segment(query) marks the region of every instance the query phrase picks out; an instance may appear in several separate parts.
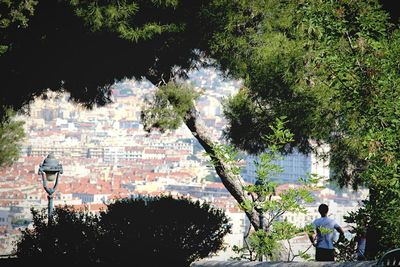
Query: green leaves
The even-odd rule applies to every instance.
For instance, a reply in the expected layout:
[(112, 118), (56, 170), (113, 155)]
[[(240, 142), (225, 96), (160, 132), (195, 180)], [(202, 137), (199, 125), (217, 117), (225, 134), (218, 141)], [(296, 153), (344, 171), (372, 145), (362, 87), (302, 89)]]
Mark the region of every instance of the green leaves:
[(34, 13), (35, 6), (38, 4), (38, 1), (32, 0), (12, 0), (14, 1), (6, 0), (1, 0), (0, 3), (1, 10), (0, 17), (0, 30), (11, 26), (12, 25), (19, 27), (27, 27), (30, 18)]
[(332, 229), (326, 228), (321, 226), (317, 228), (319, 229), (318, 230), (321, 234), (322, 235), (326, 235), (332, 233), (333, 231)]
[(70, 2), (73, 7), (75, 7), (75, 11), (76, 15), (82, 18), (85, 22), (93, 31), (97, 31), (103, 28), (108, 28), (109, 30), (113, 30), (118, 29), (119, 26), (123, 25), (127, 25), (129, 19), (133, 17), (138, 11), (139, 7), (137, 3), (133, 1), (110, 1), (106, 6), (99, 1), (73, 0)]
[(24, 123), (23, 121), (17, 119), (14, 112), (10, 109), (6, 109), (7, 119), (1, 122), (0, 123), (0, 168), (11, 164), (15, 161), (19, 159), (20, 155), (21, 144), (25, 136), (25, 131), (23, 127)]
[(241, 170), (240, 163), (242, 159), (239, 154), (238, 150), (232, 146), (225, 144), (218, 143), (214, 143), (212, 147), (213, 150), (215, 155), (215, 159), (211, 158), (211, 163), (215, 166), (219, 164), (218, 161), (222, 161), (229, 169), (228, 171), (234, 175), (240, 175)]
[(39, 1), (33, 0), (0, 0), (0, 56), (4, 53), (8, 51), (12, 42), (9, 38), (9, 31), (25, 28), (28, 26), (29, 21), (34, 14), (35, 8)]
[(276, 241), (278, 240), (277, 236), (271, 233), (261, 230), (257, 230), (250, 236), (249, 240), (250, 245), (258, 257), (259, 256), (264, 255), (268, 256), (272, 256), (275, 251), (279, 248), (279, 243)]
[(180, 23), (162, 22), (162, 18), (156, 18), (145, 21), (139, 18), (144, 14), (144, 8), (149, 8), (148, 12), (157, 12), (161, 10), (172, 12), (178, 6), (179, 0), (153, 0), (149, 6), (138, 1), (115, 1), (117, 0), (109, 1), (105, 4), (100, 1), (72, 0), (70, 2), (75, 9), (76, 14), (83, 19), (86, 25), (93, 31), (100, 31), (102, 30), (115, 32), (122, 38), (136, 43), (140, 41), (151, 39), (164, 33), (178, 33), (185, 29), (185, 25)]
[(194, 100), (200, 95), (189, 86), (181, 84), (175, 84), (173, 81), (158, 88), (153, 99), (147, 99), (147, 107), (142, 110), (141, 117), (142, 122), (146, 131), (150, 131), (154, 129), (164, 132), (168, 130), (175, 130), (180, 126), (185, 116), (194, 106)]
[(273, 134), (264, 136), (262, 138), (266, 145), (272, 153), (276, 153), (277, 152), (283, 147), (289, 143), (294, 142), (294, 137), (293, 139), (294, 134), (288, 129), (284, 127), (285, 123), (287, 123), (286, 118), (286, 116), (282, 116), (280, 117), (275, 119), (275, 123), (274, 124), (269, 126), (271, 129)]
[[(302, 184), (297, 187), (286, 189), (278, 193), (277, 190), (277, 183), (271, 181), (271, 176), (275, 173), (283, 170), (273, 161), (281, 158), (280, 149), (293, 140), (293, 136), (291, 132), (285, 128), (285, 118), (281, 117), (276, 119), (274, 124), (269, 126), (273, 134), (262, 137), (270, 148), (265, 153), (261, 153), (255, 163), (256, 180), (254, 184), (247, 184), (242, 186), (242, 190), (251, 197), (243, 198), (239, 203), (240, 208), (248, 214), (258, 214), (258, 222), (252, 221), (253, 227), (255, 224), (255, 231), (250, 234), (249, 239), (248, 246), (244, 248), (235, 247), (234, 250), (242, 257), (254, 260), (263, 255), (272, 260), (278, 249), (281, 249), (281, 241), (286, 241), (290, 243), (290, 239), (303, 232), (303, 229), (295, 227), (292, 223), (282, 220), (285, 213), (290, 212), (295, 213), (306, 212), (302, 204), (312, 202), (313, 198), (309, 191), (319, 179), (315, 175), (302, 179)], [(231, 175), (240, 175), (240, 155), (238, 150), (232, 146), (224, 144), (212, 144), (213, 154), (211, 160), (212, 164), (217, 167), (223, 164), (225, 171)], [(290, 250), (287, 254), (293, 258), (302, 255), (306, 257), (305, 252), (300, 252), (296, 255)], [(249, 217), (254, 220), (254, 216)]]
[(184, 25), (166, 24), (162, 25), (158, 23), (146, 23), (143, 27), (139, 28), (129, 28), (123, 25), (118, 26), (118, 31), (121, 37), (128, 40), (135, 42), (142, 40), (148, 40), (153, 38), (157, 35), (159, 35), (166, 32), (171, 33), (178, 33), (184, 29)]

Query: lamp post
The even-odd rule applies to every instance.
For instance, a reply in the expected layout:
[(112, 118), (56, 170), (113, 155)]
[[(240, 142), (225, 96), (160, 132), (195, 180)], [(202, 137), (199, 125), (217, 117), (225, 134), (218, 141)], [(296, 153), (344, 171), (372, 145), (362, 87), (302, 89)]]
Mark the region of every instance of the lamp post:
[[(39, 167), (38, 173), (41, 175), (42, 179), (43, 186), (48, 195), (48, 221), (49, 225), (52, 221), (53, 205), (53, 194), (56, 190), (56, 188), (58, 184), (59, 175), (63, 173), (62, 165), (56, 160), (53, 154), (54, 153), (49, 153), (47, 157), (45, 158), (43, 162)], [(54, 184), (52, 188), (48, 187), (48, 182), (54, 182)]]

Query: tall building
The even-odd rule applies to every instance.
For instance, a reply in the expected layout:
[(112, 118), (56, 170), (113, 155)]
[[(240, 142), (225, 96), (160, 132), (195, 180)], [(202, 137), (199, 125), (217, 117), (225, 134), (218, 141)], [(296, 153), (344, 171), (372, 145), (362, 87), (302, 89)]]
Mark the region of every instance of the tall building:
[[(328, 152), (328, 146), (322, 146), (317, 149), (317, 153), (302, 154), (295, 148), (292, 153), (284, 156), (280, 159), (272, 162), (282, 168), (282, 172), (272, 174), (271, 180), (280, 183), (295, 183), (300, 178), (306, 178), (310, 174), (315, 174), (323, 178), (323, 180), (328, 180), (330, 175), (329, 166), (329, 160), (324, 159), (320, 156), (322, 152)], [(246, 159), (246, 167), (243, 174), (245, 180), (252, 183), (256, 182), (256, 167), (255, 162), (259, 161), (258, 156), (248, 156)]]

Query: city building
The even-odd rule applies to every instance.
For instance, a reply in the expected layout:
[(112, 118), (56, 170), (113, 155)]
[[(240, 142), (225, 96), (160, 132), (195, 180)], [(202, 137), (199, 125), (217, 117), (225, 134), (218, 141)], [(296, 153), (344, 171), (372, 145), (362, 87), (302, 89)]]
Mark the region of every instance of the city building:
[[(299, 178), (307, 178), (309, 175), (314, 174), (321, 178), (321, 182), (328, 180), (330, 176), (329, 161), (322, 157), (322, 152), (328, 152), (328, 146), (323, 146), (317, 149), (321, 153), (314, 153), (304, 154), (295, 149), (289, 154), (281, 156), (281, 159), (275, 160), (271, 163), (278, 165), (282, 170), (282, 172), (273, 173), (270, 180), (280, 183), (296, 183)], [(243, 175), (246, 181), (254, 184), (256, 180), (256, 164), (254, 163), (260, 161), (257, 156), (250, 155), (246, 157), (246, 166)]]

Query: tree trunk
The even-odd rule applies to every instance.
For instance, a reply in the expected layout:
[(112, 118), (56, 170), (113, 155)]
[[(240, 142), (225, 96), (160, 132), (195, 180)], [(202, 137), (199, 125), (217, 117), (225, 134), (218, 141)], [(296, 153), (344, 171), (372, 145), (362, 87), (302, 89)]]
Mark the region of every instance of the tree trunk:
[[(379, 240), (378, 236), (378, 232), (376, 228), (376, 225), (371, 225), (371, 224), (367, 226), (366, 237), (365, 257), (368, 259), (375, 259), (376, 256), (378, 252), (378, 240)], [(375, 188), (371, 187), (369, 189), (369, 199), (370, 205), (374, 206), (375, 208), (376, 204), (376, 200), (377, 192)]]
[[(243, 190), (244, 182), (242, 177), (238, 175), (234, 175), (226, 164), (222, 159), (218, 158), (213, 148), (214, 143), (211, 139), (206, 128), (202, 122), (198, 118), (198, 113), (194, 108), (185, 115), (184, 122), (189, 129), (205, 150), (211, 158), (214, 163), (215, 161), (214, 167), (217, 173), (225, 187), (238, 203), (240, 204), (251, 197)], [(254, 210), (253, 211), (245, 213), (253, 227), (257, 230), (260, 228), (260, 225), (258, 213)]]

